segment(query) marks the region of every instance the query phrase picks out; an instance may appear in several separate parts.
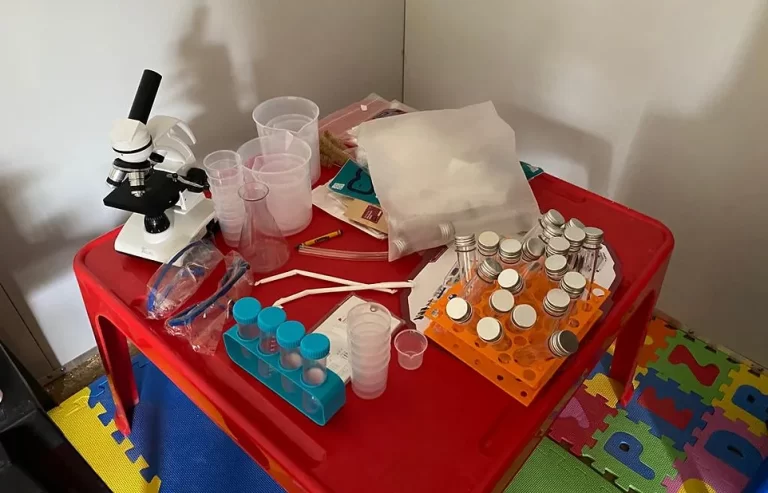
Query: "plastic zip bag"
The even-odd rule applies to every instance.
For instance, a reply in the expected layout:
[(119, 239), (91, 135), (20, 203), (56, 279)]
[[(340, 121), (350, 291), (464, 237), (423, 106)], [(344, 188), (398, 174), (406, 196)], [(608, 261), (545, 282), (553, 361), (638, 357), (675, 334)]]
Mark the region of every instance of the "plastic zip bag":
[(487, 102), (459, 109), (416, 112), (369, 121), (360, 125), (358, 142), (367, 155), (369, 169), (377, 196), (389, 219), (389, 260), (393, 261), (410, 253), (446, 244), (457, 234), (468, 234), (490, 229), (512, 237), (530, 229), (540, 214), (538, 206), (517, 158), (514, 130), (496, 113), (493, 103)]
[(223, 330), (231, 321), (231, 305), (240, 298), (247, 296), (250, 292), (253, 281), (250, 271), (250, 266), (238, 253), (233, 251), (225, 256), (226, 270), (215, 293), (206, 299), (180, 312), (165, 322), (166, 330), (173, 335), (185, 337), (195, 351), (204, 354), (213, 354), (218, 346)]
[(150, 319), (165, 319), (176, 311), (191, 297), (224, 257), (222, 253), (209, 241), (199, 240), (189, 244), (178, 252), (166, 263), (159, 267), (147, 283), (146, 316)]

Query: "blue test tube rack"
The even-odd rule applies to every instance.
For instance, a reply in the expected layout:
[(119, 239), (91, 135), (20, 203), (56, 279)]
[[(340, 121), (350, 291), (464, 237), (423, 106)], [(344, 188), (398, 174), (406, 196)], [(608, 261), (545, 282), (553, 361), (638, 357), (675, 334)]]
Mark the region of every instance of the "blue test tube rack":
[[(284, 369), (280, 363), (278, 354), (267, 355), (259, 349), (259, 338), (248, 340), (240, 339), (236, 325), (224, 333), (223, 337), (226, 351), (231, 360), (305, 415), (314, 422), (322, 426), (326, 424), (344, 404), (346, 398), (344, 382), (337, 374), (328, 369), (325, 382), (317, 386), (310, 386), (303, 382), (301, 368), (290, 370)], [(315, 412), (306, 412), (304, 399), (306, 395), (313, 397), (317, 405)], [(263, 376), (259, 369), (259, 361), (267, 364), (271, 369), (268, 377)], [(286, 391), (283, 387), (283, 377), (290, 380), (293, 385), (292, 391)]]

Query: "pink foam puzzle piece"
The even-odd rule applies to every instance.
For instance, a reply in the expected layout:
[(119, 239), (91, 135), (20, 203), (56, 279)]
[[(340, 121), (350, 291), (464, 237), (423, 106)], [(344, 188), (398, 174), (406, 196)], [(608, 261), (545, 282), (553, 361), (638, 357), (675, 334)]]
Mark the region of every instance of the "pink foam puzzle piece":
[(553, 423), (548, 434), (550, 438), (556, 442), (569, 444), (572, 453), (577, 456), (581, 456), (581, 451), (585, 445), (593, 447), (596, 442), (593, 436), (595, 432), (606, 429), (608, 425), (604, 421), (607, 416), (615, 416), (618, 411), (614, 408), (608, 406), (603, 397), (590, 395), (582, 385), (577, 391), (560, 414)]

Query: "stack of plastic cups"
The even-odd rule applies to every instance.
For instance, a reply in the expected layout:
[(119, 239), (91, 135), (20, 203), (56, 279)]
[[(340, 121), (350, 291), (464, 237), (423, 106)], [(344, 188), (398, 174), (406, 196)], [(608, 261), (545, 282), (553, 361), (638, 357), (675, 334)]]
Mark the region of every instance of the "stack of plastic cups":
[(243, 201), (237, 192), (243, 183), (243, 170), (240, 157), (235, 151), (221, 150), (212, 153), (205, 157), (203, 164), (206, 172), (214, 205), (215, 215), (219, 223), (225, 243), (232, 247), (237, 247), (245, 216), (245, 211)]
[(374, 303), (365, 303), (352, 308), (347, 315), (347, 328), (349, 359), (352, 376), (352, 389), (358, 397), (365, 399), (374, 399), (380, 396), (386, 389), (389, 364), (391, 355), (391, 316), (388, 310), (381, 305)]

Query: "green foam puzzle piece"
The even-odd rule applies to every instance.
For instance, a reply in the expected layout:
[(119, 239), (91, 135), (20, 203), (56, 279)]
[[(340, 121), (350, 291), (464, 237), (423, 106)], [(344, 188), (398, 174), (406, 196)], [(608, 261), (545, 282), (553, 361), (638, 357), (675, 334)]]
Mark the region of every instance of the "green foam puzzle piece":
[[(683, 392), (690, 393), (696, 393), (702, 397), (702, 402), (709, 404), (715, 399), (724, 397), (720, 387), (730, 382), (729, 372), (737, 368), (738, 364), (728, 361), (729, 356), (725, 352), (708, 350), (706, 343), (697, 339), (690, 340), (683, 331), (678, 331), (674, 337), (668, 338), (669, 345), (657, 351), (658, 361), (648, 363), (648, 367), (656, 369), (659, 377), (665, 380), (674, 380)], [(695, 359), (695, 363), (700, 367), (706, 367), (713, 364), (718, 367), (719, 373), (710, 386), (700, 382), (692, 370), (687, 364), (670, 362), (669, 358), (678, 346), (686, 348)], [(695, 367), (694, 372), (699, 370)]]
[(576, 458), (567, 451), (548, 438), (544, 438), (503, 493), (539, 493), (543, 492), (554, 493), (590, 492), (599, 493), (618, 493), (613, 485)]
[[(609, 426), (603, 431), (598, 430), (593, 436), (597, 441), (594, 447), (585, 446), (582, 450), (582, 455), (593, 459), (592, 468), (601, 473), (608, 472), (616, 476), (615, 484), (627, 492), (630, 487), (642, 493), (667, 493), (667, 488), (661, 484), (666, 476), (673, 477), (677, 474), (674, 464), (675, 459), (685, 459), (685, 453), (675, 449), (671, 440), (666, 437), (658, 438), (651, 434), (649, 425), (642, 423), (635, 423), (628, 419), (626, 411), (620, 409), (616, 416), (607, 416), (605, 421)], [(638, 458), (641, 463), (651, 469), (651, 478), (644, 477), (608, 451), (615, 442), (614, 433), (617, 437), (629, 435), (638, 441), (642, 448)]]

